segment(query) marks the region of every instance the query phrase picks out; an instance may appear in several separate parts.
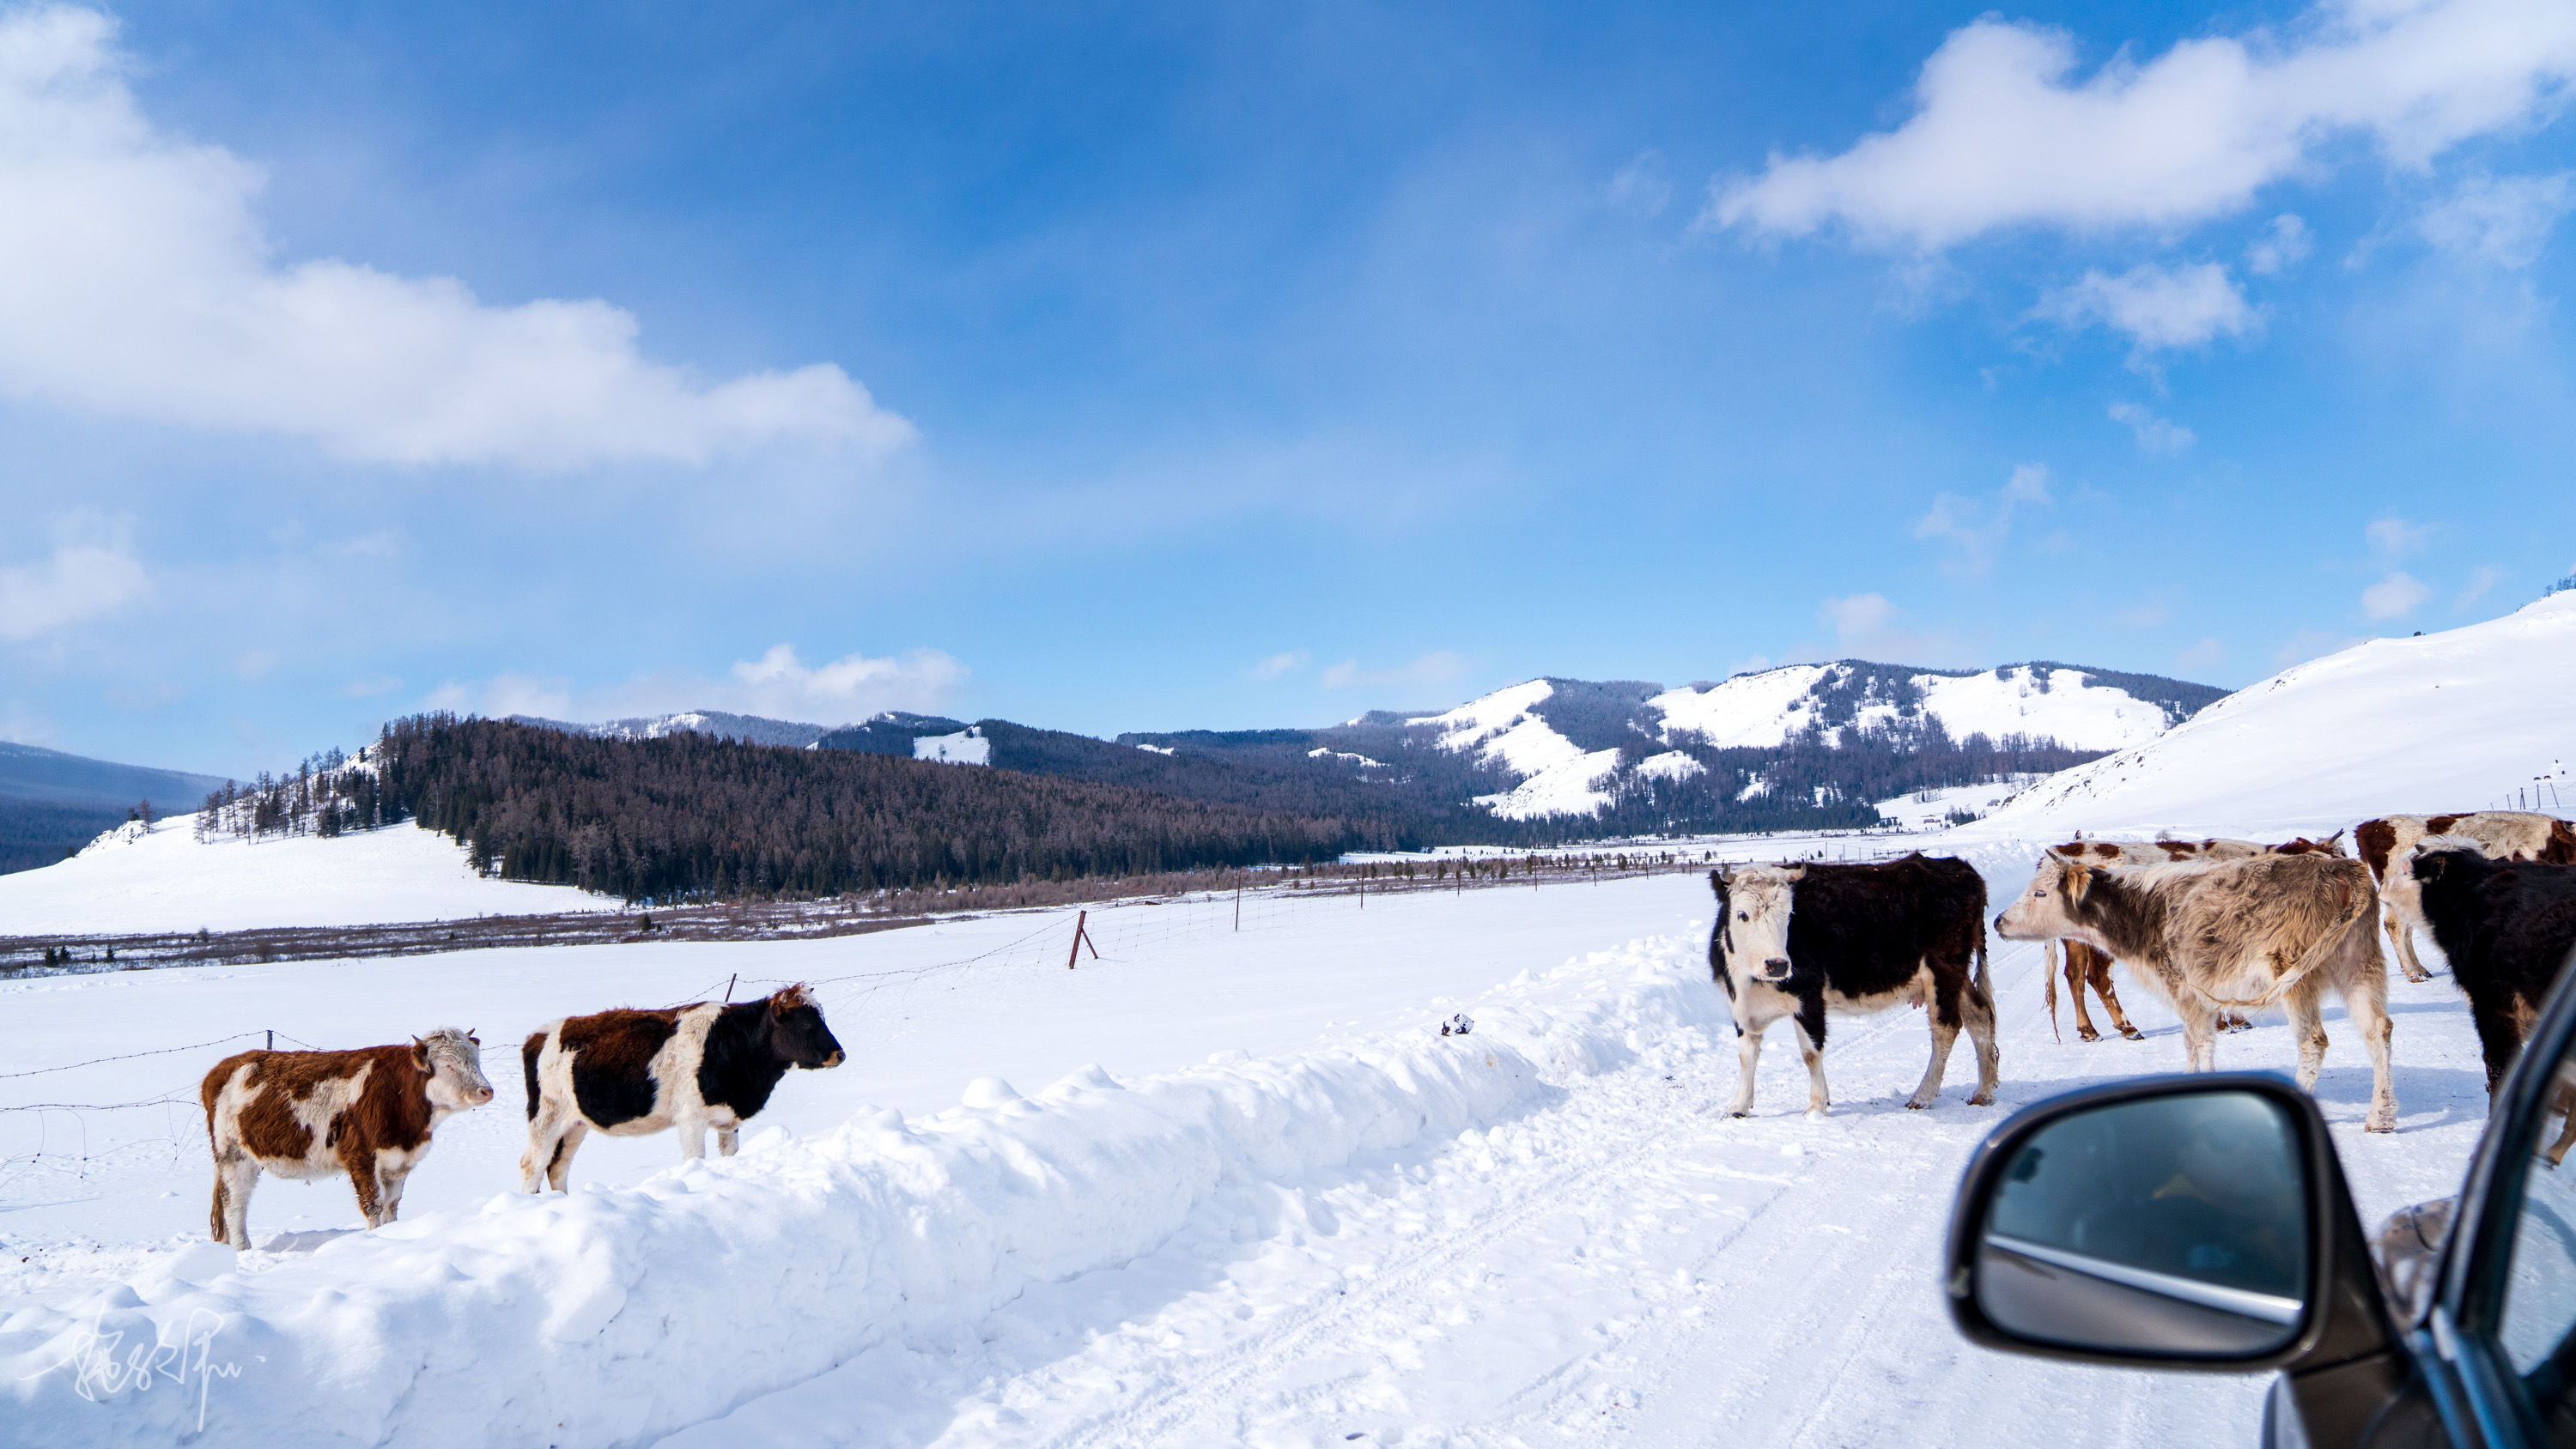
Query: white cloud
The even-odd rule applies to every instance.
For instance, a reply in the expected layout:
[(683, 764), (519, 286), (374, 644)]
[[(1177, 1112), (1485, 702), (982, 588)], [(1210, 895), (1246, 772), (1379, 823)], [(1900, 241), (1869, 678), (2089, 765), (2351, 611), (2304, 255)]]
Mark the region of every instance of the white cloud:
[(2474, 570), (2469, 582), (2454, 600), (2452, 606), (2455, 611), (2464, 610), (2490, 592), (2506, 576), (2507, 570), (2493, 565), (2483, 565)]
[(1303, 668), (1312, 660), (1309, 651), (1298, 650), (1278, 653), (1267, 657), (1254, 665), (1249, 672), (1254, 679), (1266, 681)]
[(2473, 177), (2457, 187), (2448, 199), (2427, 211), (2418, 223), (2426, 239), (2444, 250), (2504, 268), (2524, 268), (2537, 261), (2558, 221), (2576, 206), (2576, 173), (2563, 172), (2543, 177)]
[(60, 747), (64, 738), (61, 729), (52, 719), (21, 706), (13, 705), (0, 709), (0, 740), (44, 747)]
[(2406, 557), (2421, 550), (2430, 540), (2435, 530), (2431, 525), (2418, 524), (2395, 516), (2389, 516), (2371, 522), (2364, 531), (2372, 552), (2383, 557), (2393, 559)]
[(1649, 148), (1621, 167), (1612, 177), (1605, 189), (1605, 200), (1614, 208), (1642, 219), (1649, 219), (1660, 214), (1669, 202), (1672, 190), (1665, 159), (1659, 151)]
[(444, 683), (424, 700), (424, 708), (460, 714), (479, 714), (493, 719), (520, 714), (564, 720), (572, 713), (569, 681), (561, 677), (543, 677), (504, 672), (484, 682)]
[(1455, 651), (1436, 650), (1423, 653), (1403, 665), (1386, 669), (1361, 669), (1354, 660), (1345, 660), (1329, 667), (1322, 674), (1323, 686), (1334, 689), (1357, 686), (1429, 685), (1447, 683), (1463, 675), (1466, 665), (1464, 657)]
[(2140, 449), (2152, 453), (2176, 453), (2189, 449), (2196, 441), (2196, 436), (2191, 429), (2162, 418), (2143, 405), (2127, 402), (2115, 402), (2108, 407), (2108, 417), (2132, 429)]
[(2186, 648), (2175, 655), (2177, 667), (2192, 669), (2214, 668), (2224, 662), (2228, 652), (2225, 645), (2212, 636)]
[(1836, 657), (1864, 657), (1886, 662), (1913, 664), (1946, 664), (1962, 658), (1965, 652), (1958, 642), (1945, 633), (1908, 628), (1901, 611), (1880, 593), (1868, 592), (1824, 599), (1819, 608), (1818, 619), (1834, 632)]
[(2390, 573), (2363, 591), (2361, 601), (2365, 614), (2376, 621), (2401, 617), (2411, 612), (2427, 598), (2430, 591), (2424, 584), (2401, 570)]
[(42, 563), (0, 566), (0, 639), (29, 640), (75, 623), (111, 613), (152, 594), (152, 582), (131, 552), (129, 525), (92, 510), (80, 509), (58, 520), (53, 530), (51, 556)]
[[(576, 690), (566, 678), (503, 673), (487, 681), (445, 684), (426, 699), (425, 707), (493, 716), (524, 714), (584, 722), (701, 709), (831, 725), (849, 723), (889, 710), (944, 713), (970, 673), (965, 666), (943, 652), (926, 648), (883, 659), (855, 653), (820, 665), (806, 666), (791, 645), (781, 643), (754, 660), (736, 661), (724, 676), (712, 678), (685, 670), (662, 670), (604, 688)], [(346, 688), (352, 694), (379, 681), (359, 681)]]
[(2513, 127), (2540, 112), (2576, 72), (2576, 9), (2558, 0), (2442, 0), (2414, 5), (2325, 1), (2285, 32), (2187, 39), (2142, 65), (2123, 48), (2090, 74), (2078, 76), (2075, 38), (2059, 30), (1987, 17), (1951, 33), (1925, 63), (1914, 89), (1916, 112), (1895, 130), (1867, 136), (1838, 156), (1773, 156), (1760, 176), (1714, 183), (1701, 224), (1803, 236), (1837, 220), (1868, 242), (1934, 251), (1999, 228), (2035, 225), (2084, 230), (2191, 223), (2245, 206), (2261, 187), (2317, 162), (2340, 137), (2365, 134), (2393, 164), (2415, 168), (2462, 140)]
[(307, 438), (350, 460), (404, 464), (465, 463), (554, 470), (623, 459), (695, 463), (729, 451), (785, 441), (873, 455), (906, 442), (914, 430), (832, 364), (706, 383), (642, 356), (635, 317), (603, 301), (542, 299), (508, 307), (483, 303), (455, 278), (405, 278), (339, 259), (278, 259), (251, 206), (264, 178), (251, 162), (158, 129), (138, 108), (110, 18), (92, 9), (51, 5), (0, 14), (0, 277), (0, 393), (103, 415)]
[[(2050, 471), (2042, 464), (2026, 464), (2016, 467), (1992, 500), (1977, 500), (1945, 492), (1937, 494), (1930, 510), (1911, 527), (1915, 538), (1945, 541), (1955, 550), (1945, 567), (1973, 577), (1991, 570), (2009, 534), (2016, 513), (2022, 505), (2049, 505)], [(1876, 595), (1864, 595), (1859, 598), (1885, 600)]]
[(2305, 258), (2312, 249), (2311, 235), (2303, 220), (2295, 214), (2283, 214), (2276, 217), (2248, 249), (2246, 262), (2247, 270), (2256, 275), (2272, 275), (2289, 269)]
[(2141, 354), (2153, 350), (2195, 346), (2221, 335), (2241, 335), (2257, 323), (2254, 312), (2220, 264), (2203, 263), (2171, 269), (2144, 263), (2114, 277), (2090, 268), (2075, 285), (2051, 293), (2042, 303), (2038, 314), (2076, 328), (2097, 320), (2130, 336)]

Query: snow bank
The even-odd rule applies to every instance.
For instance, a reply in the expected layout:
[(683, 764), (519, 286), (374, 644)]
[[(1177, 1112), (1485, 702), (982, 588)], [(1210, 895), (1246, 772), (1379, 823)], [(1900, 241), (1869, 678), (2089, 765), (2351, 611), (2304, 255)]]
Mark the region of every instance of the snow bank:
[(467, 866), (464, 848), (443, 836), (407, 825), (335, 837), (194, 840), (194, 815), (163, 819), (148, 833), (122, 826), (74, 858), (37, 869), (0, 875), (0, 933), (26, 935), (186, 931), (439, 920), (486, 914), (519, 914), (618, 909), (620, 902), (571, 888), (480, 878)]
[[(2262, 837), (2327, 832), (2375, 815), (2512, 807), (2515, 792), (2576, 762), (2576, 595), (2562, 593), (2490, 622), (2412, 638), (2374, 640), (2288, 670), (2226, 698), (2147, 744), (2056, 775), (1997, 811), (1970, 832), (2041, 839), (2080, 827), (2095, 834), (2208, 833)], [(2539, 808), (2564, 811), (2555, 794)]]
[(916, 737), (913, 742), (913, 755), (915, 759), (967, 765), (987, 765), (990, 761), (991, 741), (981, 734), (980, 727), (971, 726), (961, 732), (945, 735)]
[(216, 1444), (646, 1441), (820, 1373), (875, 1345), (961, 1333), (1030, 1286), (1125, 1263), (1157, 1249), (1202, 1211), (1302, 1211), (1287, 1194), (1247, 1199), (1243, 1185), (1297, 1180), (1525, 1115), (1562, 1098), (1546, 1078), (1593, 1074), (1630, 1061), (1640, 1032), (1664, 1038), (1713, 1026), (1717, 1006), (1680, 937), (1521, 977), (1473, 1003), (1474, 1036), (1441, 1038), (1430, 1025), (1268, 1061), (1224, 1053), (1205, 1067), (1121, 1085), (1092, 1067), (1027, 1100), (992, 1078), (970, 1086), (963, 1106), (908, 1123), (895, 1111), (871, 1112), (812, 1142), (768, 1131), (735, 1160), (684, 1165), (633, 1187), (534, 1199), (508, 1195), (280, 1258), (204, 1248), (74, 1306), (24, 1308), (0, 1324), (0, 1417), (65, 1447), (195, 1435)]

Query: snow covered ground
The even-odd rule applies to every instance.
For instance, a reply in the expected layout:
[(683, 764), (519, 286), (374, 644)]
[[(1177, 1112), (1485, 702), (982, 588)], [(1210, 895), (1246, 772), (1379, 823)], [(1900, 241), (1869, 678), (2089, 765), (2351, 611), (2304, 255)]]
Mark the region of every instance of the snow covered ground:
[(329, 839), (306, 837), (196, 842), (192, 814), (162, 820), (146, 835), (130, 825), (55, 866), (0, 875), (0, 935), (160, 932), (441, 920), (485, 915), (618, 909), (620, 902), (570, 888), (479, 878), (468, 868), (464, 848), (442, 835), (407, 826)]
[[(741, 1444), (971, 1445), (2252, 1443), (2261, 1381), (2075, 1371), (1973, 1351), (1946, 1324), (1933, 1274), (1950, 1192), (1972, 1144), (2012, 1107), (2081, 1083), (2180, 1065), (2179, 1033), (2140, 991), (2129, 999), (2147, 1042), (2058, 1043), (2043, 1016), (2035, 949), (2002, 944), (1992, 967), (2003, 1016), (2004, 1102), (1972, 1110), (1958, 1080), (1932, 1113), (1901, 1110), (1926, 1051), (1920, 1013), (1838, 1022), (1828, 1054), (1838, 1114), (1810, 1123), (1796, 1053), (1774, 1043), (1753, 1120), (1718, 1116), (1736, 1067), (1704, 961), (1705, 884), (1674, 875), (1585, 886), (1257, 904), (1237, 934), (1227, 901), (1094, 912), (1107, 962), (1065, 972), (1061, 920), (1017, 915), (831, 942), (564, 948), (306, 967), (59, 978), (0, 987), (0, 1072), (273, 1027), (324, 1045), (391, 1039), (436, 1020), (481, 1027), (499, 1100), (447, 1126), (391, 1230), (361, 1234), (344, 1184), (262, 1184), (249, 1254), (198, 1246), (208, 1177), (189, 1109), (53, 1116), (45, 1132), (89, 1131), (89, 1163), (29, 1168), (21, 1121), (49, 1113), (0, 1113), (1, 1442)], [(734, 1161), (674, 1168), (669, 1139), (586, 1145), (568, 1198), (514, 1195), (520, 1092), (506, 1043), (556, 1012), (711, 993), (730, 975), (816, 978), (852, 1064), (789, 1079)], [(2339, 1039), (2319, 1088), (2367, 1216), (2449, 1191), (2483, 1121), (2483, 1072), (2456, 991), (2394, 983), (2401, 1132), (2364, 1140), (2367, 1064)], [(225, 1046), (0, 1081), (0, 1106), (182, 1093)], [(2287, 1067), (2293, 1051), (2278, 1021), (2221, 1045), (2224, 1064)], [(1973, 852), (1998, 895), (2026, 878), (2030, 848), (1998, 842)], [(178, 1350), (142, 1382), (109, 1367), (156, 1341)], [(1442, 1038), (1434, 1024), (1463, 1009), (1474, 1033)]]

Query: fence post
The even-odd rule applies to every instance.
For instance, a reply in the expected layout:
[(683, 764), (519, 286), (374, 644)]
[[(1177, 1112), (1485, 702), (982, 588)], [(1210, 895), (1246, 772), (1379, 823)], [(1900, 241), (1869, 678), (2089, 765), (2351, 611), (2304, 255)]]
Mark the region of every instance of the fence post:
[(730, 1004), (730, 994), (738, 979), (738, 972), (730, 975), (723, 999), (726, 1004)]
[(266, 1033), (266, 1049), (274, 1051), (274, 1029), (268, 1029)]
[(1233, 921), (1233, 931), (1240, 932), (1240, 911), (1242, 896), (1242, 888), (1239, 883), (1235, 890)]

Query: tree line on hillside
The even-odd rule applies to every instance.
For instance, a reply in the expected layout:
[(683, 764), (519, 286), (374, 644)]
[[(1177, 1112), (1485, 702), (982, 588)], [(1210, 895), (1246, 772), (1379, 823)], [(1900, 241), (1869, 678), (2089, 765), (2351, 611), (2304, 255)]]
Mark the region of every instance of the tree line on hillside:
[(292, 772), (276, 775), (264, 771), (248, 784), (230, 781), (208, 794), (196, 815), (194, 834), (201, 843), (225, 837), (252, 839), (268, 836), (337, 836), (346, 832), (369, 830), (401, 819), (399, 811), (389, 814), (376, 771), (364, 752), (354, 761), (335, 748), (308, 757)]
[(379, 808), (464, 842), (475, 869), (511, 879), (569, 885), (646, 902), (1008, 883), (1333, 859), (1348, 850), (1394, 848), (1394, 832), (1369, 822), (1187, 800), (1096, 783), (918, 761), (870, 753), (751, 745), (685, 732), (649, 740), (599, 739), (496, 721), (427, 714), (388, 725), (368, 761), (380, 779)]

